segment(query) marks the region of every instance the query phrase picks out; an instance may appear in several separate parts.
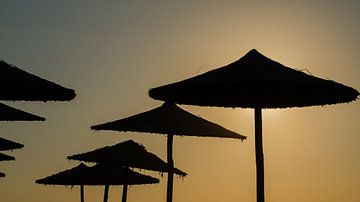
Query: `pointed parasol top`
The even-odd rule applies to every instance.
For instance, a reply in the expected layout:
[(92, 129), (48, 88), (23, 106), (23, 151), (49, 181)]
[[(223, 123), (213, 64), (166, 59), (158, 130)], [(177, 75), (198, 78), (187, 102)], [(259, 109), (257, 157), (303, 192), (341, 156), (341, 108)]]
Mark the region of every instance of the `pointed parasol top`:
[(152, 98), (175, 103), (182, 104), (205, 106), (256, 108), (276, 108), (299, 107), (343, 103), (349, 102), (355, 100), (359, 94), (357, 90), (336, 82), (315, 77), (298, 70), (287, 67), (266, 57), (254, 49), (240, 59), (228, 65), (185, 80), (151, 89), (148, 94)]
[(84, 164), (80, 164), (80, 165), (71, 169), (67, 170), (61, 172), (42, 179), (36, 180), (36, 183), (40, 184), (53, 185), (129, 185), (150, 184), (157, 183), (160, 181), (158, 179), (145, 175), (135, 172), (127, 168), (121, 166), (101, 164), (98, 164), (92, 167), (89, 167)]
[(0, 121), (45, 121), (45, 118), (35, 115), (31, 114), (21, 110), (14, 108), (11, 107), (4, 104), (0, 103)]
[(15, 101), (13, 100), (36, 101), (67, 101), (72, 100), (75, 96), (74, 90), (68, 89), (61, 86), (52, 82), (46, 80), (32, 74), (26, 72), (20, 69), (13, 65), (11, 65), (2, 60), (0, 62), (0, 100), (8, 100)]
[(15, 158), (11, 156), (0, 153), (0, 161), (8, 161), (15, 160)]
[(15, 149), (19, 149), (23, 147), (25, 145), (23, 145), (19, 143), (8, 140), (0, 137), (0, 151), (11, 150)]
[(162, 106), (156, 108), (139, 114), (115, 121), (94, 126), (90, 129), (99, 130), (108, 130), (140, 132), (151, 133), (175, 135), (186, 136), (209, 137), (229, 138), (242, 139), (240, 140), (246, 139), (246, 137), (232, 131), (228, 130), (221, 126), (194, 115), (184, 110), (173, 104), (165, 102)]
[[(141, 145), (131, 140), (122, 142), (112, 146), (108, 146), (88, 152), (80, 154), (73, 155), (68, 157), (68, 159), (73, 160), (78, 160), (86, 162), (94, 162), (103, 163), (116, 164), (128, 167), (144, 169), (155, 171), (164, 172), (168, 172), (168, 167), (167, 163), (162, 160), (154, 154), (149, 152)], [(174, 167), (174, 173), (183, 176), (187, 175), (186, 173)]]

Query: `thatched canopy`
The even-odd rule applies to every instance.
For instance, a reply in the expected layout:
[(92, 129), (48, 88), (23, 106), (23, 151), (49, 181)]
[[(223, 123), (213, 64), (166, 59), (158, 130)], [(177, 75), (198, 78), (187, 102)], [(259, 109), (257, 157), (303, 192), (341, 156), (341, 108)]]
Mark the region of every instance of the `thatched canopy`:
[(231, 107), (254, 108), (276, 108), (299, 107), (343, 103), (349, 102), (355, 100), (359, 94), (357, 90), (339, 83), (329, 80), (321, 79), (298, 70), (287, 67), (266, 57), (256, 50), (252, 50), (238, 60), (230, 64), (194, 77), (181, 81), (152, 89), (148, 92), (151, 98), (181, 104), (205, 106)]
[(240, 139), (242, 140), (247, 138), (233, 131), (228, 130), (221, 126), (194, 115), (184, 110), (173, 104), (165, 102), (162, 106), (139, 114), (115, 121), (94, 126), (90, 129), (99, 130), (108, 130), (140, 132), (150, 133), (165, 134), (187, 136), (209, 137), (230, 138)]
[(2, 60), (0, 62), (0, 100), (11, 100), (40, 101), (67, 101), (72, 100), (75, 96), (74, 90), (68, 89), (61, 86), (52, 82), (46, 80), (32, 74), (26, 72), (20, 69), (13, 65), (11, 65)]
[(15, 160), (15, 158), (11, 156), (0, 153), (0, 161), (8, 161)]
[(71, 169), (67, 170), (61, 172), (42, 179), (36, 180), (36, 183), (40, 184), (53, 185), (129, 185), (150, 184), (157, 183), (160, 181), (158, 179), (145, 175), (135, 172), (127, 168), (121, 166), (101, 164), (98, 164), (92, 167), (89, 167), (84, 164), (80, 164), (80, 165)]
[[(108, 146), (101, 148), (88, 152), (80, 154), (72, 155), (67, 158), (73, 160), (78, 160), (86, 162), (95, 162), (104, 163), (117, 164), (122, 165), (128, 167), (144, 169), (155, 171), (164, 172), (168, 172), (168, 167), (167, 163), (160, 159), (159, 157), (152, 153), (147, 151), (144, 146), (143, 146), (131, 140), (122, 142), (112, 146)], [(186, 173), (174, 167), (174, 173), (182, 176), (186, 176)]]
[(4, 104), (0, 103), (0, 121), (45, 121), (45, 118), (35, 115), (31, 114), (21, 110), (13, 108)]
[(23, 147), (25, 145), (23, 145), (19, 143), (8, 140), (1, 137), (0, 138), (0, 151), (8, 150), (19, 149)]
[(0, 178), (3, 177), (7, 176), (5, 174), (5, 173), (0, 172)]

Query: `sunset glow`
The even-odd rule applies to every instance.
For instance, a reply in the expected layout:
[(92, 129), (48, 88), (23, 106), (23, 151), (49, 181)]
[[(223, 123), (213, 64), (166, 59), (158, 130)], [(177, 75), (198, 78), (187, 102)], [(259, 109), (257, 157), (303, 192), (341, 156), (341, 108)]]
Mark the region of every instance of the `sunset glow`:
[[(0, 7), (0, 58), (22, 69), (75, 90), (77, 95), (71, 102), (0, 102), (47, 118), (45, 122), (0, 122), (1, 137), (25, 144), (23, 149), (3, 153), (16, 157), (16, 161), (0, 163), (0, 172), (6, 173), (6, 178), (0, 178), (0, 202), (41, 202), (80, 201), (79, 187), (47, 186), (35, 184), (35, 180), (76, 166), (79, 162), (66, 160), (67, 156), (133, 139), (166, 161), (166, 138), (161, 135), (143, 135), (129, 132), (123, 133), (112, 131), (91, 131), (90, 126), (130, 116), (160, 106), (162, 102), (149, 98), (148, 89), (192, 77), (235, 61), (254, 48), (271, 58), (287, 66), (302, 69), (315, 76), (336, 81), (360, 90), (360, 11), (360, 3), (353, 1), (276, 1), (271, 3), (263, 1), (209, 1), (111, 1), (27, 2), (6, 1)], [(314, 107), (263, 110), (263, 130), (265, 161), (265, 197), (267, 202), (360, 202), (358, 191), (360, 184), (360, 138), (359, 133), (360, 101), (345, 104)], [(174, 202), (256, 202), (254, 136), (254, 110), (204, 107), (181, 105), (183, 109), (248, 137), (244, 142), (232, 139), (181, 137), (174, 137), (174, 152), (175, 166), (190, 174), (183, 178), (174, 178)], [(160, 185), (129, 186), (128, 202), (142, 201), (153, 202), (166, 201), (166, 178), (155, 172), (141, 170), (140, 172), (160, 179)], [(104, 187), (85, 187), (85, 202), (102, 201)], [(110, 187), (109, 201), (121, 201), (121, 187)]]

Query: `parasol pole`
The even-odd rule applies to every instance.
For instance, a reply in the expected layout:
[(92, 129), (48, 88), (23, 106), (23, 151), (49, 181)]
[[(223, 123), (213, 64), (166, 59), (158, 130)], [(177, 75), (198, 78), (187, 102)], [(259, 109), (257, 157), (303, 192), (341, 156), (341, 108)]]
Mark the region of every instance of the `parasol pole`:
[(173, 188), (173, 176), (174, 166), (172, 150), (173, 148), (173, 136), (172, 134), (168, 134), (167, 141), (167, 154), (168, 172), (167, 189), (167, 202), (172, 202)]
[(124, 184), (126, 185), (123, 185), (122, 198), (122, 202), (126, 202), (127, 198), (127, 195), (128, 185)]
[(257, 202), (263, 202), (265, 201), (264, 196), (264, 160), (263, 153), (262, 132), (262, 117), (261, 108), (257, 107), (255, 109), (255, 144), (256, 164), (256, 176), (257, 196)]
[(109, 185), (105, 185), (104, 194), (104, 202), (107, 202), (108, 200), (108, 199)]
[(80, 185), (80, 201), (83, 202), (84, 202), (84, 185)]

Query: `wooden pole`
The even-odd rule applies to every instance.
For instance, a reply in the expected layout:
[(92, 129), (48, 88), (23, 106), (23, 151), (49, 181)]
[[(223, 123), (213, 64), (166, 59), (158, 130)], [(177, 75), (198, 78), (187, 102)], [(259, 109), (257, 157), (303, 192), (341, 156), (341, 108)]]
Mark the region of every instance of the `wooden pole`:
[(127, 193), (128, 185), (123, 185), (122, 198), (122, 202), (126, 202), (127, 198)]
[(173, 143), (173, 135), (169, 134), (168, 133), (167, 144), (167, 154), (168, 172), (167, 190), (167, 202), (172, 202), (173, 188), (173, 178), (174, 172), (173, 174), (174, 169), (173, 154), (172, 155)]
[(80, 185), (80, 201), (83, 202), (84, 202), (84, 185)]
[(108, 200), (108, 199), (109, 185), (105, 185), (104, 194), (104, 202), (107, 202)]
[(265, 201), (264, 196), (264, 159), (263, 154), (262, 133), (262, 117), (261, 108), (255, 108), (255, 144), (256, 164), (256, 179), (257, 185), (256, 183), (257, 189), (257, 202), (263, 202)]

